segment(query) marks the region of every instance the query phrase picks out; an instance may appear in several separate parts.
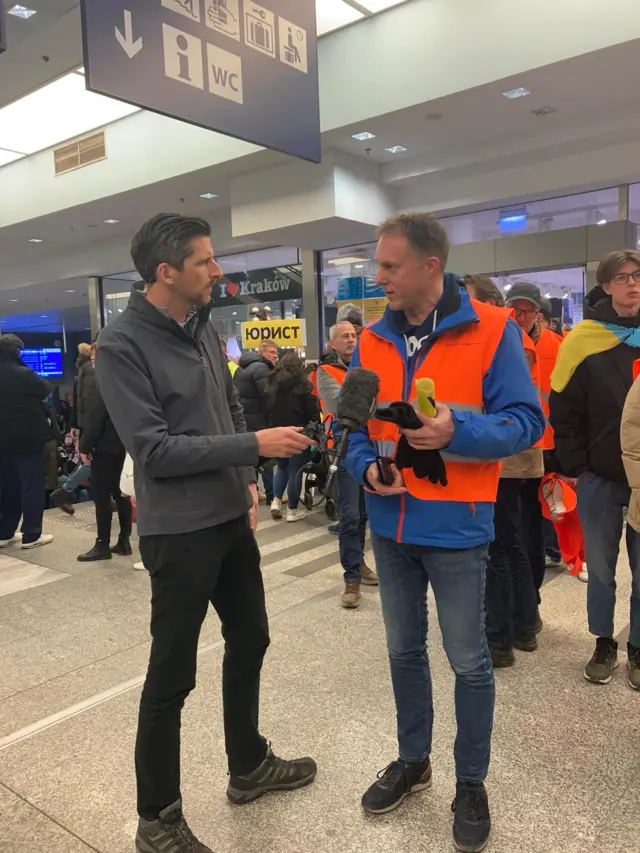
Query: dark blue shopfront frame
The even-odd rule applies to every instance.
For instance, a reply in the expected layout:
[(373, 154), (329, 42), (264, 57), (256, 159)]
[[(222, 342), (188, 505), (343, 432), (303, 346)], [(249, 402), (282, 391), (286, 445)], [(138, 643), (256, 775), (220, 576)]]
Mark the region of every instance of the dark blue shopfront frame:
[(314, 162), (320, 162), (321, 157), (315, 0), (176, 0), (81, 0), (82, 12), (85, 73), (89, 90), (177, 119)]

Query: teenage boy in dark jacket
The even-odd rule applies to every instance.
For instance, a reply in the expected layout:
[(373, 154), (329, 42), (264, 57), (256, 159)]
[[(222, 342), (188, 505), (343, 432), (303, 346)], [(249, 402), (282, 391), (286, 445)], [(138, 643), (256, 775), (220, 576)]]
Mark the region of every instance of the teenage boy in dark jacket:
[[(42, 533), (45, 498), (45, 446), (52, 433), (44, 401), (52, 391), (49, 383), (23, 364), (20, 355), (24, 345), (21, 339), (14, 335), (0, 335), (0, 549), (19, 543), (24, 550), (51, 543), (54, 536)], [(15, 533), (22, 516), (22, 533)]]
[[(602, 260), (596, 273), (598, 285), (587, 296), (583, 320), (571, 331), (560, 349), (551, 383), (550, 418), (555, 434), (555, 454), (564, 475), (577, 479), (578, 507), (584, 533), (588, 576), (587, 612), (590, 632), (597, 637), (595, 652), (583, 672), (587, 680), (601, 684), (609, 683), (616, 667), (618, 645), (614, 636), (614, 616), (616, 592), (615, 574), (623, 525), (623, 508), (629, 506), (630, 490), (623, 465), (620, 438), (622, 410), (633, 381), (633, 363), (640, 355), (640, 254), (636, 251), (612, 252)], [(627, 525), (626, 540), (632, 577), (631, 624), (628, 652), (629, 681), (632, 687), (640, 689), (640, 535)]]
[(211, 602), (221, 619), (226, 647), (222, 675), (225, 736), (230, 775), (227, 796), (233, 804), (246, 804), (268, 791), (296, 789), (313, 781), (317, 767), (312, 759), (288, 761), (276, 757), (258, 729), (260, 672), (269, 637), (259, 551), (253, 534), (257, 521), (257, 495), (254, 473), (259, 457), (282, 458), (296, 455), (314, 443), (293, 428), (285, 427), (248, 433), (236, 390), (210, 316), (212, 286), (223, 274), (214, 259), (210, 226), (205, 220), (161, 213), (144, 224), (133, 240), (132, 257), (147, 289), (133, 291), (129, 307), (103, 330), (98, 341), (97, 378), (109, 414), (134, 463), (138, 529), (142, 559), (151, 576), (153, 645), (141, 701), (136, 750), (139, 826), (135, 847), (142, 853), (212, 853), (192, 833), (183, 817), (180, 787), (180, 725), (182, 705), (195, 684), (199, 633)]

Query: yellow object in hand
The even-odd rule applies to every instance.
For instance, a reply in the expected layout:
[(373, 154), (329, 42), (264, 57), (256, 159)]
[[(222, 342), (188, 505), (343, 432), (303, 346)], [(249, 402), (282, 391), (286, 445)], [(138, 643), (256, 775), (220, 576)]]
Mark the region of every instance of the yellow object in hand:
[(419, 409), (422, 414), (428, 417), (435, 417), (437, 413), (435, 399), (435, 384), (433, 380), (429, 378), (423, 378), (416, 381), (416, 387)]

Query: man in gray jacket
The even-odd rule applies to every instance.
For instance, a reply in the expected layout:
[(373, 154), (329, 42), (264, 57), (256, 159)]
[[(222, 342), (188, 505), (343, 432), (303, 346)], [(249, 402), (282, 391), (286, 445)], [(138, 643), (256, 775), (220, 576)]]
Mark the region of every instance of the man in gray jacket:
[(195, 685), (197, 646), (201, 627), (211, 601), (220, 618), (224, 637), (223, 694), (225, 736), (230, 775), (227, 797), (235, 804), (247, 803), (268, 791), (298, 789), (314, 780), (317, 767), (312, 759), (285, 761), (275, 756), (258, 729), (260, 672), (269, 637), (259, 553), (253, 533), (257, 518), (257, 495), (254, 470), (260, 456), (279, 459), (302, 453), (312, 442), (295, 429), (286, 427), (247, 433), (244, 416), (217, 334), (209, 320), (212, 287), (222, 274), (214, 255), (207, 221), (162, 213), (144, 224), (133, 240), (131, 257), (147, 288), (133, 291), (127, 310), (104, 329), (98, 341), (97, 380), (111, 418), (134, 463), (141, 555), (151, 577), (152, 597), (151, 630), (153, 640), (148, 671), (141, 700), (136, 749), (139, 825), (136, 842), (137, 853), (211, 853), (192, 833), (183, 817), (180, 790), (180, 718), (185, 699)]

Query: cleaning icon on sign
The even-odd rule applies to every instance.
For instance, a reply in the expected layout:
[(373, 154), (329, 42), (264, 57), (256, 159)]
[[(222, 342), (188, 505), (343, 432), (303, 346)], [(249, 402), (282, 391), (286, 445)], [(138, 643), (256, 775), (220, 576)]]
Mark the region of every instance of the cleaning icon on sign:
[(247, 45), (266, 54), (275, 58), (275, 16), (272, 12), (253, 2), (247, 2), (245, 6), (245, 40)]

